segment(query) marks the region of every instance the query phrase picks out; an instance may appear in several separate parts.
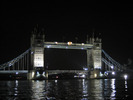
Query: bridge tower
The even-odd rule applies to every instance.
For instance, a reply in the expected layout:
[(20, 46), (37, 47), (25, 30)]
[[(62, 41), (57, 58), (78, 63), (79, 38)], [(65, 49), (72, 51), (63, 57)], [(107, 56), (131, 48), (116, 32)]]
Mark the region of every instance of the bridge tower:
[(44, 66), (44, 45), (45, 37), (44, 33), (38, 32), (40, 33), (38, 33), (36, 28), (35, 28), (33, 33), (31, 37), (31, 65), (28, 71), (28, 79), (37, 79), (39, 76), (39, 78), (43, 77), (41, 78), (45, 78), (47, 77), (46, 74)]
[(92, 37), (92, 39), (91, 37), (89, 41), (86, 42), (93, 45), (93, 48), (89, 49), (87, 49), (87, 65), (89, 73), (89, 78), (99, 78), (100, 76), (101, 71), (102, 67), (102, 59), (101, 61), (102, 57), (102, 46), (101, 39), (97, 37), (97, 38)]

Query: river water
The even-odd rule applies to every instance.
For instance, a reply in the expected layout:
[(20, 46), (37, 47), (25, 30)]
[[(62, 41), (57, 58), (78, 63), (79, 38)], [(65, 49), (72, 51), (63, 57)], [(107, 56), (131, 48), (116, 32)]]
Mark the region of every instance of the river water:
[(22, 80), (4, 81), (0, 81), (0, 100), (107, 100), (122, 99), (129, 100), (127, 99), (133, 97), (133, 80), (111, 79), (93, 79), (89, 80), (83, 79), (77, 79), (67, 80), (63, 79), (65, 80), (40, 80), (42, 81), (36, 80), (32, 80), (30, 81), (26, 80)]

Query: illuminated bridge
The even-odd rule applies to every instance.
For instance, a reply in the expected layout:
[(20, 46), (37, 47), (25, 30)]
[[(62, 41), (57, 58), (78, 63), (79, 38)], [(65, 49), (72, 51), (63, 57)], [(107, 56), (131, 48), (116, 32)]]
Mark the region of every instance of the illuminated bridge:
[[(75, 74), (83, 76), (85, 78), (100, 78), (104, 76), (107, 72), (111, 72), (114, 74), (115, 72), (122, 71), (123, 69), (123, 67), (116, 61), (112, 58), (102, 49), (102, 45), (101, 40), (100, 38), (95, 38), (93, 37), (89, 39), (87, 37), (87, 42), (85, 43), (74, 43), (70, 42), (70, 41), (66, 43), (64, 42), (45, 42), (45, 38), (44, 34), (36, 34), (38, 35), (33, 34), (31, 38), (31, 48), (30, 48), (20, 55), (10, 61), (0, 65), (0, 74), (5, 73), (10, 73), (19, 74), (23, 74), (21, 73), (27, 74), (27, 79), (35, 79), (38, 77), (44, 77), (44, 79), (48, 79), (48, 76), (51, 75), (59, 74), (64, 73), (75, 73)], [(45, 53), (44, 54), (45, 48), (67, 49), (75, 49), (86, 50), (87, 59), (87, 66), (81, 70), (51, 70), (47, 69), (44, 65), (45, 65), (44, 59)]]

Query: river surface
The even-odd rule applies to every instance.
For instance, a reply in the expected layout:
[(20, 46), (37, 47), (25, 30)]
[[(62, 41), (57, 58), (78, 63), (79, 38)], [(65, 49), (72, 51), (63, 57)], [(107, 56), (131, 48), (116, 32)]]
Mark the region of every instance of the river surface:
[(67, 80), (63, 79), (65, 80), (40, 80), (42, 81), (36, 80), (30, 80), (32, 81), (24, 80), (3, 81), (0, 81), (0, 100), (109, 100), (120, 99), (127, 100), (132, 97), (133, 97), (133, 80), (111, 79), (93, 79), (89, 80), (83, 79), (77, 79)]

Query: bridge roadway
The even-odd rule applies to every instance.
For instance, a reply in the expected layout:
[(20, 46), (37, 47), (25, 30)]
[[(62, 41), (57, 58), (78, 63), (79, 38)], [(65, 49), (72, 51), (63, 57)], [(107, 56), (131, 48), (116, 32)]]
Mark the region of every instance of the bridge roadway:
[[(66, 73), (79, 73), (84, 74), (88, 72), (89, 71), (83, 70), (47, 70), (47, 71), (49, 75), (52, 74)], [(0, 70), (0, 74), (27, 74), (28, 72), (28, 70)]]
[(93, 47), (93, 45), (91, 44), (78, 43), (66, 42), (68, 43), (60, 42), (44, 42), (44, 48), (53, 48), (66, 49), (82, 49), (80, 50), (84, 49), (85, 49), (85, 50)]

